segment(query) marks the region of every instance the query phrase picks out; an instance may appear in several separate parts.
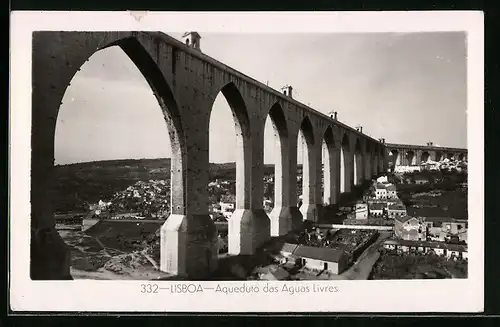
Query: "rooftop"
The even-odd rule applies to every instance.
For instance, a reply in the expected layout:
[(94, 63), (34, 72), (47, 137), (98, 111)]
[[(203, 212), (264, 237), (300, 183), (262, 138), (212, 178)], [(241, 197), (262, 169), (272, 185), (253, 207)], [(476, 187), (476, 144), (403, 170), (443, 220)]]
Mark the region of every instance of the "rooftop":
[(396, 186), (395, 186), (391, 184), (392, 185), (388, 185), (387, 188), (388, 191), (396, 191)]
[(405, 216), (396, 217), (395, 220), (400, 221), (398, 222), (404, 223), (412, 219), (414, 219), (418, 220), (417, 218), (410, 216), (407, 215)]
[(429, 222), (438, 223), (466, 223), (469, 221), (466, 219), (458, 219), (447, 217), (424, 217), (424, 220)]
[(441, 242), (418, 241), (404, 240), (397, 240), (391, 239), (393, 240), (386, 240), (383, 244), (391, 245), (414, 246), (419, 246), (432, 248), (447, 249), (452, 251), (456, 251), (467, 252), (467, 246), (459, 244), (452, 244)]
[(406, 210), (405, 206), (400, 204), (391, 204), (388, 206), (388, 210)]
[(383, 210), (386, 206), (386, 204), (384, 203), (375, 203), (377, 202), (373, 203), (369, 206), (370, 211), (371, 210)]
[(330, 262), (338, 262), (345, 254), (345, 252), (341, 250), (329, 248), (322, 248), (314, 247), (299, 245), (293, 254), (297, 256), (304, 257), (319, 260)]
[(296, 244), (287, 243), (283, 243), (279, 248), (280, 253), (281, 252), (284, 252), (293, 253), (296, 249), (298, 245)]

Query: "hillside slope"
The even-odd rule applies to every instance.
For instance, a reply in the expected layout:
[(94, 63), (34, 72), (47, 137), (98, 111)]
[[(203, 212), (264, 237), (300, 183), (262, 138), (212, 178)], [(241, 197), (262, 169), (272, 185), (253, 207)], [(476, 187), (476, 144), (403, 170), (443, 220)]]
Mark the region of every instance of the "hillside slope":
[[(110, 199), (114, 193), (124, 189), (138, 181), (159, 180), (170, 180), (170, 158), (161, 158), (159, 159), (132, 159), (97, 161), (55, 166), (55, 180), (53, 192), (54, 210), (58, 213), (73, 211), (84, 211), (88, 209), (87, 203), (94, 203), (102, 199)], [(236, 164), (232, 163), (211, 163), (209, 170), (211, 180), (219, 178), (229, 180), (235, 180)], [(265, 165), (265, 174), (274, 174), (274, 165)]]

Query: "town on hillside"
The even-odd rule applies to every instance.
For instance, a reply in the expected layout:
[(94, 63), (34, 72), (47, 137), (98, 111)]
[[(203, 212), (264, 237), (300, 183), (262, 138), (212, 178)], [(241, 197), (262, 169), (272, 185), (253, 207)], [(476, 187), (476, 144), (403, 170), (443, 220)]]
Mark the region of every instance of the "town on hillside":
[[(418, 166), (399, 167), (358, 187), (348, 197), (342, 196), (334, 210), (325, 210), (317, 222), (305, 221), (302, 229), (272, 239), (251, 258), (239, 259), (228, 255), (228, 223), (235, 209), (235, 176), (215, 174), (208, 186), (210, 197), (210, 216), (215, 222), (218, 233), (217, 245), (221, 264), (214, 278), (245, 280), (388, 279), (467, 278), (467, 231), (468, 227), (467, 206), (467, 162), (446, 159), (441, 162), (426, 162)], [(160, 229), (170, 213), (170, 183), (167, 178), (140, 180), (95, 202), (86, 202), (86, 210), (78, 213), (66, 212), (56, 215), (57, 227), (72, 250), (72, 267), (75, 271), (98, 272), (106, 271), (118, 274), (131, 274), (147, 266), (154, 277), (159, 265)], [(268, 214), (272, 211), (274, 200), (274, 173), (269, 171), (264, 177), (264, 194), (263, 207)], [(302, 172), (300, 166), (297, 178), (298, 191), (297, 206), (301, 205)]]

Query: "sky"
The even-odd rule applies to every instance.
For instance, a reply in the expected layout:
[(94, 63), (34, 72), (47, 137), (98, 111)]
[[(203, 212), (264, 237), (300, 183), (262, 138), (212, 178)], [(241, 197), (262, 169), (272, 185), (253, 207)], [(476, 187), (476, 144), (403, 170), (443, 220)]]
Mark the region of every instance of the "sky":
[[(225, 34), (201, 33), (201, 50), (206, 54), (278, 90), (286, 84), (293, 86), (295, 99), (323, 113), (338, 111), (338, 120), (351, 126), (363, 125), (363, 132), (377, 139), (383, 137), (387, 142), (423, 145), (430, 141), (442, 146), (467, 148), (466, 121), (467, 100), (466, 71), (466, 43), (465, 32), (433, 32), (429, 33), (374, 33), (352, 34), (327, 33), (307, 34)], [(136, 158), (170, 158), (170, 142), (163, 115), (150, 87), (135, 65), (119, 47), (115, 46), (96, 52), (74, 77), (63, 98), (56, 126), (55, 157), (57, 164), (102, 160)], [(221, 93), (214, 102), (210, 125), (210, 162), (231, 162), (235, 160), (234, 150), (236, 141), (233, 119), (229, 107)], [(268, 119), (265, 132), (265, 163), (273, 163), (275, 152), (272, 125)], [(166, 33), (180, 40), (181, 33)]]

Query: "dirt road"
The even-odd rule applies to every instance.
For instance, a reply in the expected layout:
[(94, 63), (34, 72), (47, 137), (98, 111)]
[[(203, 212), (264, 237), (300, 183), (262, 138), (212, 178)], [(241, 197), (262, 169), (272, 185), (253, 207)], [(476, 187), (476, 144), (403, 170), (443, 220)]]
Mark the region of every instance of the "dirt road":
[(378, 250), (385, 239), (387, 239), (391, 234), (386, 232), (381, 232), (379, 236), (375, 242), (370, 246), (360, 255), (358, 259), (350, 269), (349, 269), (340, 275), (350, 280), (367, 280), (375, 263), (378, 259), (380, 255)]

